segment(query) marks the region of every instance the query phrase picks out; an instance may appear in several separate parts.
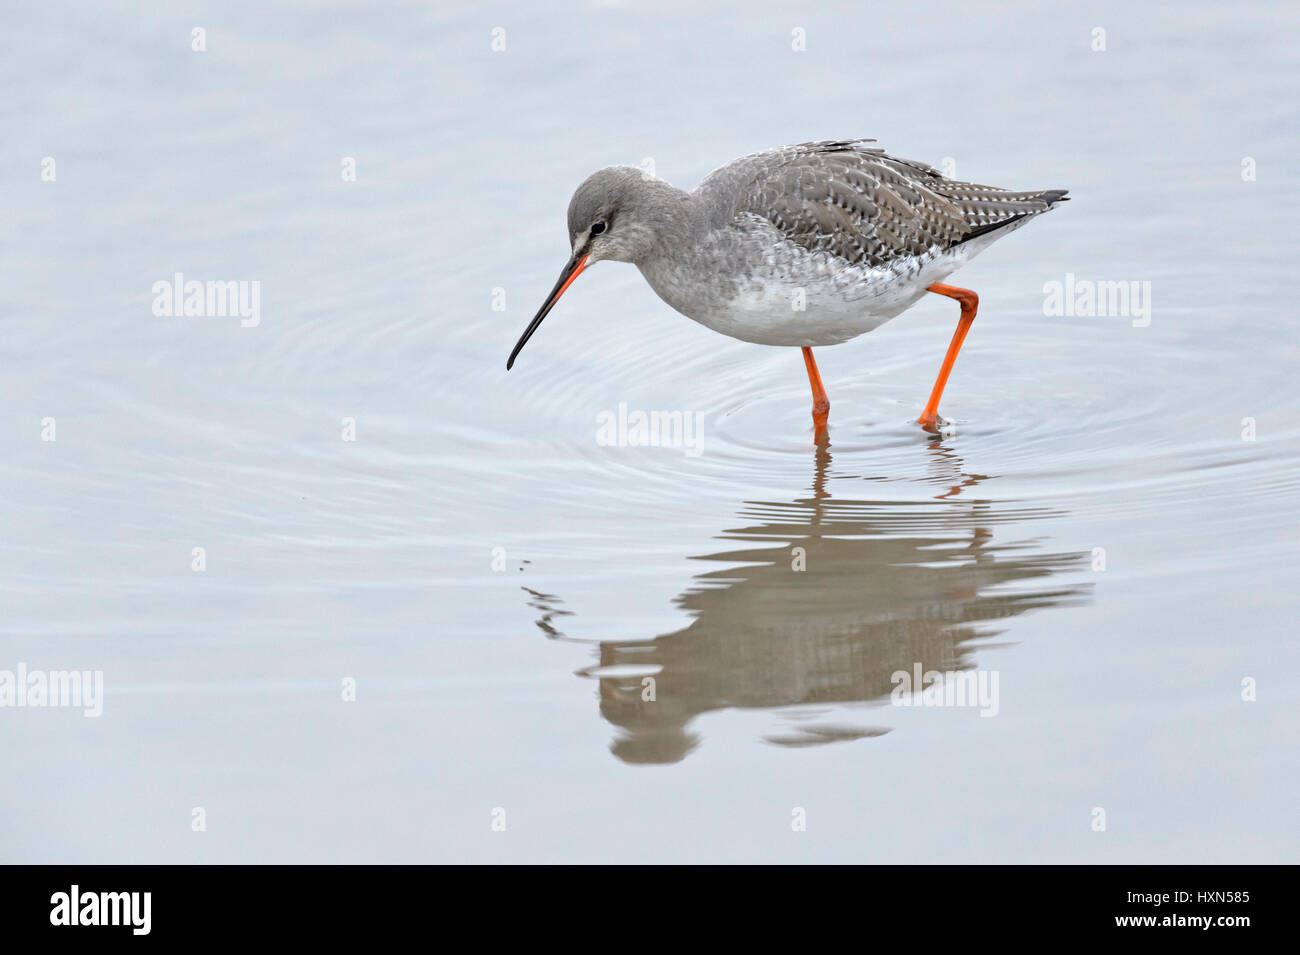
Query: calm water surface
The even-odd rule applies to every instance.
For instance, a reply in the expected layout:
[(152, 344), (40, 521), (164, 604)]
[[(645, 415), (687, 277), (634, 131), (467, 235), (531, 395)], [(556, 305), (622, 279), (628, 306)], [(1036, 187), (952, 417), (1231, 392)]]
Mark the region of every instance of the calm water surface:
[[(1281, 5), (1014, 7), (995, 18), (968, 5), (890, 7), (586, 3), (557, 16), (549, 6), (137, 4), (7, 11), (4, 102), (0, 416), (0, 668), (102, 669), (103, 716), (67, 709), (0, 708), (0, 857), (7, 861), (1296, 861), (1300, 407), (1296, 382), (1297, 10)], [(832, 402), (830, 446), (814, 446), (800, 355), (720, 338), (666, 308), (631, 267), (605, 263), (578, 281), (507, 376), (503, 361), (566, 259), (564, 211), (573, 187), (597, 166), (650, 159), (661, 176), (687, 188), (726, 160), (773, 144), (872, 135), (893, 152), (1005, 186), (1071, 188), (1073, 200), (997, 245), (952, 280), (979, 291), (982, 307), (944, 398), (958, 433), (936, 440), (913, 427), (958, 313), (935, 295), (872, 335), (818, 354)], [(260, 321), (154, 315), (152, 284), (185, 278), (260, 282)], [(996, 716), (975, 707), (890, 706), (893, 673), (922, 669), (997, 675)], [(597, 421), (621, 408), (698, 419), (695, 447), (608, 446)], [(1150, 314), (1045, 315), (1045, 285), (1137, 281)]]

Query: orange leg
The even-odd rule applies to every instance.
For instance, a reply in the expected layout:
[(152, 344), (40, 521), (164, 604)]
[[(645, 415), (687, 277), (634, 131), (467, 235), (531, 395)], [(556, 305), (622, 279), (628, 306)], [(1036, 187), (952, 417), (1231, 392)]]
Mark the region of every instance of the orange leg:
[(961, 346), (975, 317), (978, 305), (978, 296), (972, 291), (938, 283), (927, 286), (929, 291), (955, 299), (961, 304), (961, 314), (957, 327), (946, 354), (930, 396), (918, 421), (925, 429), (933, 431), (937, 429), (939, 402)]
[(812, 414), (815, 427), (816, 436), (820, 438), (826, 434), (828, 415), (830, 404), (810, 347), (801, 347), (810, 382), (813, 398)]

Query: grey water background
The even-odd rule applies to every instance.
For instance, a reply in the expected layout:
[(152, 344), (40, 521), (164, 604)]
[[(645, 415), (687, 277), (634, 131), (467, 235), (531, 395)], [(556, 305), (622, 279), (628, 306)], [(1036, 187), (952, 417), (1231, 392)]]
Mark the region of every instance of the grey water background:
[[(0, 350), (0, 668), (103, 669), (105, 710), (0, 708), (0, 858), (7, 862), (556, 861), (1296, 861), (1298, 389), (1296, 385), (1297, 7), (1277, 5), (668, 4), (39, 4), (4, 9)], [(912, 426), (958, 317), (955, 303), (934, 295), (873, 334), (817, 354), (832, 402), (830, 448), (814, 448), (799, 353), (726, 340), (667, 309), (630, 266), (605, 263), (581, 276), (507, 375), (504, 358), (564, 264), (569, 193), (595, 167), (653, 159), (657, 174), (687, 189), (727, 159), (786, 142), (860, 136), (978, 182), (1071, 190), (1072, 201), (1005, 239), (949, 281), (978, 290), (982, 306), (942, 402), (958, 434), (934, 440)], [(999, 710), (889, 706), (890, 674), (914, 665), (997, 672)], [(185, 278), (261, 282), (261, 321), (153, 315), (153, 283)], [(596, 417), (619, 406), (701, 415), (701, 451), (600, 445)], [(1150, 282), (1151, 318), (1044, 315), (1045, 284), (1077, 280)]]

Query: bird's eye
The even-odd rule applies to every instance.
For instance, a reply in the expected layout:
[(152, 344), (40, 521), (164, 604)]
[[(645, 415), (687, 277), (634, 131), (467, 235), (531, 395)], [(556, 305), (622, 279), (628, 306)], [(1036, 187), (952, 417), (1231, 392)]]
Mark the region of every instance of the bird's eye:
[(591, 226), (590, 233), (593, 236), (602, 234), (607, 228), (606, 223), (602, 221), (598, 221)]

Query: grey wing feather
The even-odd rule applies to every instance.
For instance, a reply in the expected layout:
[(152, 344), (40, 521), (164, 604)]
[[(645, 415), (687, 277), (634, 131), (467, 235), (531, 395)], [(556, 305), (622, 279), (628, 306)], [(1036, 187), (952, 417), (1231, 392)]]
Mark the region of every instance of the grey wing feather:
[(925, 164), (889, 156), (869, 140), (815, 142), (779, 148), (740, 159), (712, 173), (696, 191), (710, 199), (717, 225), (756, 215), (768, 221), (793, 242), (810, 251), (832, 253), (856, 265), (879, 266), (901, 258), (921, 255), (936, 247), (943, 250), (1047, 210), (1065, 196), (1065, 190), (1010, 191), (996, 187), (947, 179), (937, 170)]

